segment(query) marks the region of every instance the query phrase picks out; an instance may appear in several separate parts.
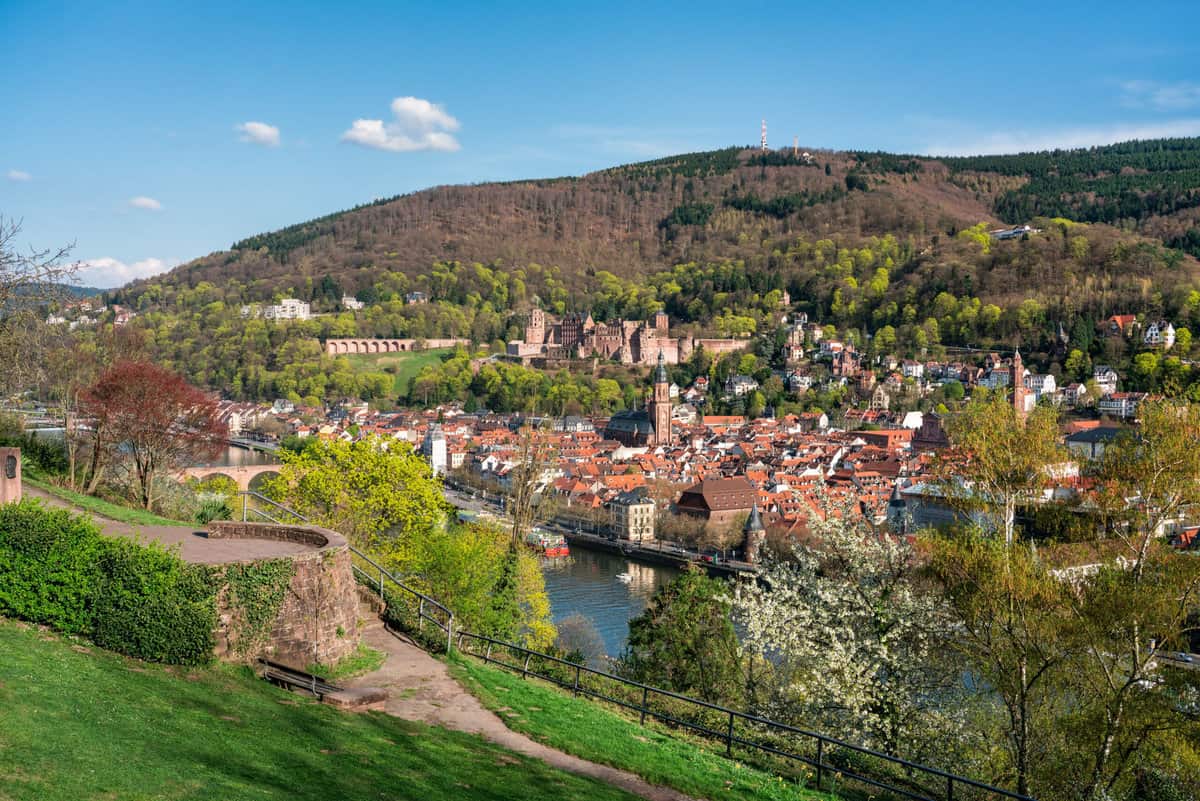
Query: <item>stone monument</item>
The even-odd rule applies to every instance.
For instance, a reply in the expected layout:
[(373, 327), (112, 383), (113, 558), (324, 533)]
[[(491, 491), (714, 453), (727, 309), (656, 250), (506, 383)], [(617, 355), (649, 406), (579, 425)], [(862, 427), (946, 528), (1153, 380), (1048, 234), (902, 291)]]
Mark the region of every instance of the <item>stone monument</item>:
[(22, 498), (21, 463), (21, 452), (19, 448), (5, 447), (0, 447), (0, 504), (19, 502)]

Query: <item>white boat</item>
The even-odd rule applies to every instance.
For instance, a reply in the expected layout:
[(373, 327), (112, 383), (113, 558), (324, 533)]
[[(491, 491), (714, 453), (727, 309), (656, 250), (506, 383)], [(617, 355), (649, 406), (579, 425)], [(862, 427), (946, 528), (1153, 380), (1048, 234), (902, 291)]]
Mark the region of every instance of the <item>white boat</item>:
[(632, 579), (631, 573), (626, 572), (616, 574), (615, 578), (619, 581), (625, 583), (630, 583)]

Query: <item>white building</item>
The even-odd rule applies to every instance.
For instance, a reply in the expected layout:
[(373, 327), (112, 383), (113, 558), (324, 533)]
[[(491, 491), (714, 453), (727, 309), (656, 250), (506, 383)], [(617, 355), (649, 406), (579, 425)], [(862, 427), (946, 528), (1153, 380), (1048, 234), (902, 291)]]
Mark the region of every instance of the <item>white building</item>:
[(348, 295), (344, 295), (341, 301), (342, 304), (345, 309), (353, 311), (362, 309), (364, 307), (364, 303)]
[(726, 392), (736, 397), (741, 397), (759, 388), (758, 382), (751, 377), (744, 375), (734, 375), (729, 378), (726, 383)]
[(1097, 411), (1101, 414), (1105, 414), (1120, 419), (1131, 419), (1135, 417), (1139, 403), (1147, 398), (1147, 393), (1137, 392), (1114, 392), (1102, 396), (1097, 403)]
[(1025, 386), (1034, 393), (1035, 400), (1040, 400), (1045, 395), (1053, 395), (1057, 390), (1057, 384), (1053, 375), (1049, 374), (1039, 374), (1027, 373), (1024, 380)]
[(280, 304), (268, 306), (263, 309), (263, 317), (269, 319), (284, 319), (307, 320), (311, 318), (310, 304), (295, 298), (286, 298), (281, 300)]
[(1098, 365), (1094, 368), (1093, 377), (1099, 388), (1101, 395), (1116, 393), (1119, 377), (1116, 371), (1108, 365)]
[(1169, 350), (1176, 342), (1176, 332), (1170, 321), (1160, 320), (1147, 324), (1143, 334), (1143, 342), (1146, 346)]
[(422, 453), (429, 461), (432, 467), (434, 475), (443, 475), (446, 471), (448, 459), (447, 452), (447, 443), (442, 427), (435, 423), (430, 425), (422, 445)]

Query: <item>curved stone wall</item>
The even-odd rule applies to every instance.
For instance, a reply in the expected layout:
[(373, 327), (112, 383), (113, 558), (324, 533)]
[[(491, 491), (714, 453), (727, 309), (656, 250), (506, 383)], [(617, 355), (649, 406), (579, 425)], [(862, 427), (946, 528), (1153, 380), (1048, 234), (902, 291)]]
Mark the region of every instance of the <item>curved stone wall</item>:
[[(347, 541), (340, 534), (317, 526), (293, 526), (264, 523), (214, 521), (208, 525), (208, 536), (217, 539), (242, 538), (280, 540), (308, 545), (312, 549), (286, 557), (293, 562), (294, 570), (289, 587), (265, 645), (259, 654), (302, 669), (311, 663), (332, 664), (355, 651), (359, 642), (358, 622), (359, 614), (358, 595)], [(232, 659), (237, 651), (232, 616), (228, 609), (219, 609), (216, 656), (223, 659)]]

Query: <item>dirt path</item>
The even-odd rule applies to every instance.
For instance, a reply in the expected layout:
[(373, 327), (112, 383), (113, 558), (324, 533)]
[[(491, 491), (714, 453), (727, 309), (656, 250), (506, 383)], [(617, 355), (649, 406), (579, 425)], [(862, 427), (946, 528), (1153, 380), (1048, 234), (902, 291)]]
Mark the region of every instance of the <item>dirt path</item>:
[(23, 495), (37, 498), (48, 505), (68, 509), (90, 515), (106, 536), (117, 536), (143, 540), (155, 540), (168, 547), (178, 546), (180, 558), (190, 563), (215, 564), (281, 557), (309, 550), (310, 546), (290, 542), (262, 539), (208, 539), (203, 527), (131, 524), (113, 520), (94, 513), (80, 510), (67, 501), (33, 486), (26, 484), (23, 488)]
[(536, 742), (522, 734), (512, 731), (492, 712), (485, 708), (451, 676), (445, 664), (434, 658), (410, 641), (387, 631), (380, 626), (370, 626), (363, 634), (363, 642), (389, 655), (380, 669), (350, 683), (355, 686), (384, 687), (390, 692), (385, 709), (389, 714), (406, 719), (477, 734), (497, 744), (524, 755), (540, 759), (552, 766), (573, 773), (594, 778), (651, 801), (693, 801), (691, 797), (672, 789), (654, 785), (631, 773), (578, 758)]

